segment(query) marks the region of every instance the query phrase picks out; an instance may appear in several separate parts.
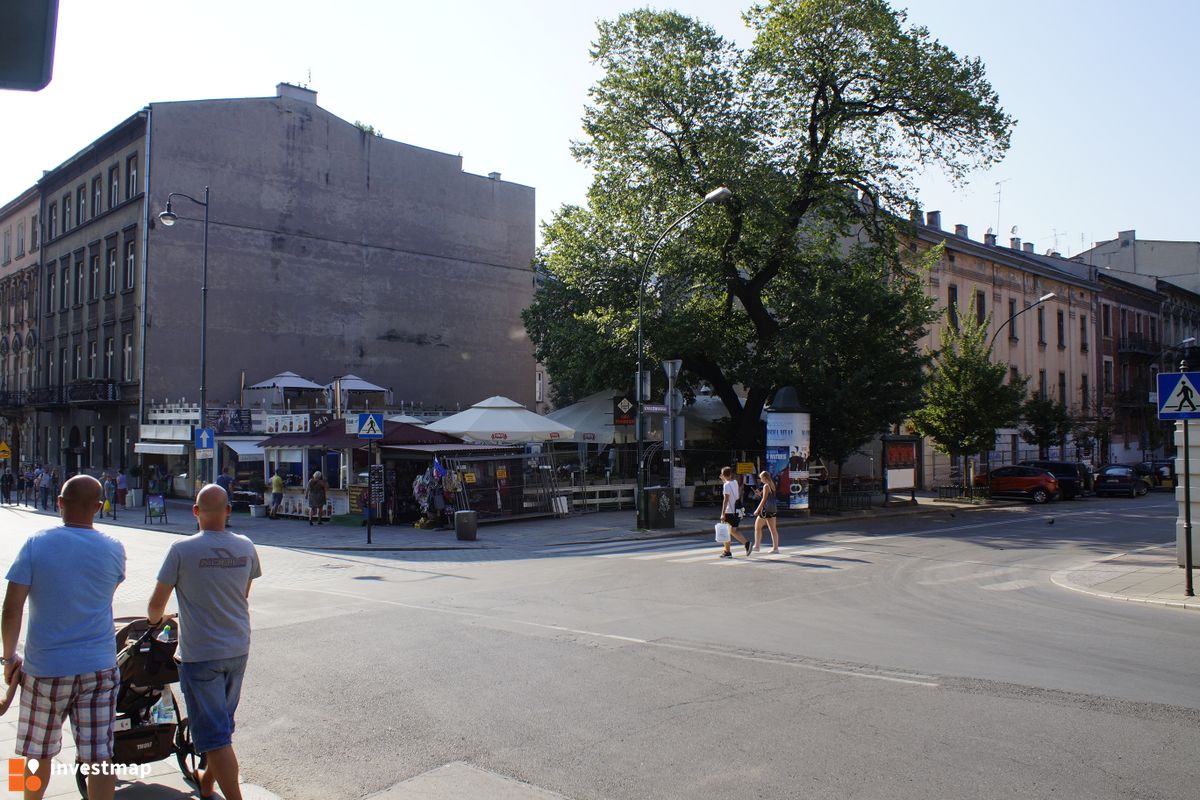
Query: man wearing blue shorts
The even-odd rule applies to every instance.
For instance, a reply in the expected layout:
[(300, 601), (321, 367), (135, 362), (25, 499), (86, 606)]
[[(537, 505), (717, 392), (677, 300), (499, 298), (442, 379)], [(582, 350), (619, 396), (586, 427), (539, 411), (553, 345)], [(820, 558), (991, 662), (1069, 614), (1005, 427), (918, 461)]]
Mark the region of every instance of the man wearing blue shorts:
[[(27, 538), (9, 571), (2, 616), (3, 663), (5, 681), (10, 684), (19, 679), (22, 692), (15, 753), (38, 762), (36, 773), (25, 780), (25, 800), (41, 798), (48, 788), (52, 759), (61, 752), (63, 721), (71, 719), (78, 763), (100, 767), (88, 777), (88, 797), (92, 800), (114, 797), (115, 775), (103, 767), (111, 761), (118, 682), (112, 608), (114, 592), (125, 577), (125, 552), (121, 543), (92, 527), (95, 515), (101, 510), (101, 483), (89, 476), (76, 476), (65, 482), (57, 499), (63, 525), (38, 532)], [(16, 653), (26, 600), (31, 608), (24, 660)]]
[(172, 544), (161, 569), (148, 607), (147, 618), (155, 625), (162, 619), (172, 592), (177, 593), (180, 616), (180, 681), (187, 705), (189, 730), (196, 752), (207, 754), (207, 770), (186, 777), (196, 784), (202, 798), (211, 797), (216, 783), (227, 800), (240, 800), (239, 767), (232, 745), (234, 721), (250, 647), (250, 622), (248, 598), (252, 581), (261, 575), (261, 565), (255, 547), (248, 538), (224, 529), (231, 509), (225, 489), (211, 483), (198, 492), (193, 510), (201, 532)]

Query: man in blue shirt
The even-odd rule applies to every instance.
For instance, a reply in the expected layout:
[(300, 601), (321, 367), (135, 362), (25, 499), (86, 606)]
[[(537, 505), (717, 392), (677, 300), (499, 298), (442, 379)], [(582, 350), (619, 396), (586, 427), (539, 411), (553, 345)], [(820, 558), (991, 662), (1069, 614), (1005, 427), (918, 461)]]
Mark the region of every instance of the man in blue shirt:
[[(41, 798), (47, 787), (53, 757), (61, 751), (61, 729), (68, 715), (72, 722), (79, 764), (100, 765), (111, 761), (116, 698), (119, 681), (111, 603), (117, 586), (125, 579), (125, 552), (121, 543), (93, 528), (93, 521), (102, 504), (102, 487), (96, 479), (82, 474), (67, 481), (56, 501), (64, 524), (33, 534), (24, 544), (7, 575), (8, 582), (0, 624), (5, 682), (21, 681), (22, 694), (16, 746), (18, 755), (38, 760), (37, 779), (28, 781), (25, 798)], [(89, 799), (113, 798), (116, 776), (106, 769), (107, 774), (91, 774), (88, 779)], [(24, 660), (16, 654), (26, 600), (31, 608)]]

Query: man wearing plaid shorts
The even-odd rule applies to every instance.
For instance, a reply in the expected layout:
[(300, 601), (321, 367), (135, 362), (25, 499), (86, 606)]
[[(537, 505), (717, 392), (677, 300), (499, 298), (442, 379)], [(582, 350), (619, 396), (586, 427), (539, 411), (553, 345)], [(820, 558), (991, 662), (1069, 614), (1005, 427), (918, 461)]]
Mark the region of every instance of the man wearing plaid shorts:
[[(39, 800), (46, 791), (53, 757), (62, 750), (61, 733), (65, 717), (71, 719), (79, 764), (104, 765), (111, 761), (116, 697), (118, 682), (112, 604), (116, 588), (125, 578), (125, 551), (120, 542), (94, 529), (92, 521), (101, 508), (102, 487), (96, 479), (81, 474), (66, 481), (56, 501), (64, 524), (33, 534), (24, 544), (7, 575), (8, 582), (0, 624), (5, 682), (21, 681), (21, 703), (16, 746), (17, 754), (38, 761), (36, 790), (25, 788), (25, 800)], [(111, 800), (115, 789), (115, 774), (102, 767), (88, 777), (89, 800)], [(27, 598), (31, 607), (24, 662), (16, 653)]]

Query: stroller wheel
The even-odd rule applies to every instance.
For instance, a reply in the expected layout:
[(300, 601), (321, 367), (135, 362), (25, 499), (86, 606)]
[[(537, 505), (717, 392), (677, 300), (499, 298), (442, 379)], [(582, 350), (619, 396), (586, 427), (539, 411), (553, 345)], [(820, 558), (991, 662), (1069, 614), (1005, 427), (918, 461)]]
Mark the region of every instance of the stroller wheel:
[(191, 776), (205, 768), (207, 760), (205, 755), (196, 752), (191, 739), (188, 719), (176, 715), (179, 720), (176, 731), (176, 758), (182, 774), (190, 780)]

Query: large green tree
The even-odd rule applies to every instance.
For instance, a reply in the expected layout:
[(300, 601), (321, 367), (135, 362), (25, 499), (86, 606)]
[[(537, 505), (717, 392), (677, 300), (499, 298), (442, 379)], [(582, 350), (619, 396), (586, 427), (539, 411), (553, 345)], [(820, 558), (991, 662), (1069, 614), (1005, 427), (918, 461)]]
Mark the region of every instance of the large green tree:
[[(655, 237), (676, 217), (716, 186), (729, 186), (735, 198), (721, 207), (704, 209), (665, 243), (649, 273), (644, 331), (649, 365), (661, 358), (682, 358), (684, 389), (706, 382), (728, 407), (737, 439), (747, 446), (758, 440), (760, 414), (775, 387), (794, 383), (813, 410), (816, 431), (852, 398), (867, 410), (884, 409), (898, 419), (916, 396), (911, 342), (922, 335), (926, 307), (913, 290), (917, 272), (899, 256), (897, 218), (914, 205), (913, 176), (936, 167), (956, 178), (999, 159), (1007, 148), (1012, 120), (1003, 112), (978, 60), (958, 56), (883, 0), (778, 0), (754, 6), (743, 16), (756, 34), (750, 49), (740, 50), (703, 23), (680, 14), (642, 9), (600, 23), (592, 54), (602, 71), (583, 119), (585, 138), (573, 146), (574, 155), (595, 173), (586, 207), (564, 206), (545, 227), (537, 261), (541, 285), (524, 319), (539, 356), (553, 377), (559, 401), (597, 389), (629, 385), (634, 371), (639, 278)], [(871, 418), (838, 423), (830, 439), (865, 441), (880, 426)], [(845, 244), (856, 237), (867, 251), (856, 255)], [(877, 336), (869, 315), (885, 313)], [(829, 310), (834, 317), (818, 319), (805, 309)]]
[(911, 417), (914, 427), (923, 435), (931, 438), (939, 450), (954, 457), (984, 453), (993, 449), (997, 429), (1016, 424), (1020, 418), (1028, 379), (1007, 380), (1007, 365), (991, 361), (991, 347), (986, 342), (988, 324), (981, 325), (970, 315), (965, 315), (960, 328), (948, 325), (943, 329), (939, 352), (935, 355), (933, 371), (923, 389), (921, 406)]
[(1069, 409), (1057, 401), (1046, 397), (1034, 396), (1026, 400), (1022, 407), (1021, 415), (1023, 424), (1020, 431), (1021, 438), (1027, 443), (1038, 446), (1039, 458), (1045, 458), (1051, 446), (1057, 444), (1061, 447), (1065, 447), (1066, 441), (1074, 426)]

